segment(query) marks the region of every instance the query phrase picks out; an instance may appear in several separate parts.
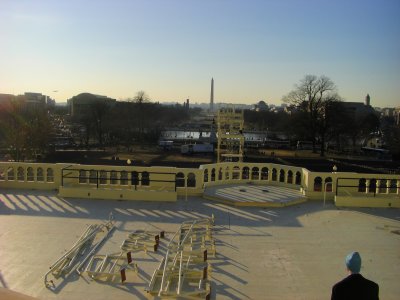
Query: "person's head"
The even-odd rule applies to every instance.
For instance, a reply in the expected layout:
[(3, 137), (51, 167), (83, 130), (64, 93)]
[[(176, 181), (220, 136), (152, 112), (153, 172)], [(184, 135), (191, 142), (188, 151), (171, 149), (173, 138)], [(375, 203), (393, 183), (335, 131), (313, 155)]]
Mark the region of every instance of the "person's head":
[(349, 254), (348, 254), (345, 259), (345, 263), (348, 270), (350, 272), (353, 274), (356, 274), (360, 272), (361, 266), (361, 258), (359, 253), (357, 252), (353, 252)]

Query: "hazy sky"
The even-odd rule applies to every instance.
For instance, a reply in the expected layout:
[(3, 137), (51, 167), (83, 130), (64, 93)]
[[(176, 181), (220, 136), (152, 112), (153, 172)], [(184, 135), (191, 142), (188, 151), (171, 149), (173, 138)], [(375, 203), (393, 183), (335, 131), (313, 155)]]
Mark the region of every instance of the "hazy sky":
[(40, 92), (51, 96), (60, 102), (82, 92), (90, 92), (120, 99), (134, 96), (138, 90), (143, 90), (155, 101), (183, 101), (189, 97), (192, 102), (208, 102), (210, 97), (210, 80), (215, 77), (215, 101), (252, 104), (260, 100), (276, 104), (307, 74), (326, 75), (336, 83), (340, 95), (347, 101), (364, 101), (366, 94), (370, 93), (373, 106), (400, 106), (400, 0), (230, 0), (65, 0), (0, 0), (0, 93), (20, 94), (27, 91)]

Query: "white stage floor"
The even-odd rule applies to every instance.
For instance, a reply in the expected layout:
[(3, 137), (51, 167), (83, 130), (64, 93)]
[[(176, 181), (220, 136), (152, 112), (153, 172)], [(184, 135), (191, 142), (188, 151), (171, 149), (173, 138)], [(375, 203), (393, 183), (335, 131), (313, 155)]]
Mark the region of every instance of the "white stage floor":
[[(182, 222), (214, 215), (215, 221), (216, 257), (208, 257), (212, 266), (211, 281), (212, 292), (211, 299), (225, 300), (274, 299), (326, 299), (330, 297), (332, 285), (346, 276), (344, 257), (351, 251), (359, 251), (363, 260), (362, 275), (380, 284), (380, 299), (398, 299), (400, 288), (398, 277), (400, 262), (400, 235), (396, 233), (400, 227), (400, 210), (379, 208), (363, 209), (339, 209), (330, 202), (325, 206), (319, 201), (308, 201), (300, 205), (294, 205), (282, 208), (262, 207), (241, 207), (205, 200), (196, 196), (181, 197), (174, 203), (83, 199), (65, 199), (57, 196), (54, 191), (2, 190), (0, 194), (0, 286), (43, 300), (69, 300), (148, 299), (145, 289), (155, 269), (165, 254), (167, 244)], [(65, 278), (60, 288), (55, 291), (47, 289), (44, 284), (44, 275), (52, 264), (71, 247), (88, 225), (101, 223), (107, 219), (111, 211), (116, 221), (116, 228), (110, 237), (99, 250), (98, 254), (115, 253), (128, 233), (136, 230), (165, 231), (166, 238), (160, 240), (160, 252), (134, 253), (133, 258), (138, 263), (139, 275), (131, 274), (126, 283), (102, 283), (74, 274)], [(274, 195), (272, 187), (241, 185), (248, 192), (241, 192), (231, 187), (235, 193), (249, 195), (253, 189), (263, 188), (271, 191), (258, 193)]]

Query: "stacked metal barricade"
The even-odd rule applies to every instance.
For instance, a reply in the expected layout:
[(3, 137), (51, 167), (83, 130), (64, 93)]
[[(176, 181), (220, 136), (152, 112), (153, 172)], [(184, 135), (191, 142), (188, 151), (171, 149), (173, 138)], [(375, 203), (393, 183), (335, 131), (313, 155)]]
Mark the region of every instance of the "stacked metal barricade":
[(110, 219), (105, 223), (101, 224), (89, 225), (84, 232), (73, 246), (52, 265), (50, 266), (50, 270), (45, 274), (44, 279), (45, 286), (50, 289), (56, 289), (62, 280), (63, 280), (75, 270), (79, 271), (83, 264), (85, 264), (89, 258), (109, 236), (114, 229), (115, 228), (112, 214), (110, 214)]
[(211, 266), (208, 262), (208, 254), (216, 255), (215, 242), (212, 231), (214, 223), (214, 215), (211, 218), (197, 219), (196, 220), (183, 222), (178, 230), (171, 239), (168, 245), (166, 254), (159, 266), (154, 272), (146, 292), (155, 298), (164, 298), (209, 299), (211, 293), (210, 280)]
[(138, 267), (132, 258), (132, 252), (143, 251), (147, 253), (148, 249), (153, 249), (155, 253), (158, 248), (160, 236), (164, 236), (164, 231), (158, 234), (147, 232), (148, 231), (137, 230), (137, 231), (130, 233), (126, 239), (122, 243), (120, 247), (121, 251), (117, 253), (113, 253), (104, 255), (93, 255), (86, 267), (80, 274), (85, 274), (91, 278), (91, 279), (108, 282), (125, 282), (127, 278), (127, 272), (134, 271), (137, 275), (138, 271)]
[[(216, 255), (215, 240), (213, 236), (214, 216), (212, 217), (183, 222), (168, 244), (166, 253), (159, 266), (154, 272), (147, 289), (148, 295), (157, 298), (209, 299), (211, 294), (210, 278), (211, 266), (208, 261), (208, 255)], [(49, 271), (45, 274), (44, 281), (46, 287), (50, 289), (55, 290), (60, 287), (60, 283), (75, 270), (81, 276), (85, 275), (94, 280), (106, 282), (125, 282), (127, 270), (138, 273), (138, 268), (132, 257), (132, 252), (153, 250), (154, 252), (158, 250), (160, 239), (164, 237), (163, 231), (158, 234), (140, 230), (129, 233), (126, 239), (122, 242), (119, 252), (108, 254), (97, 254), (96, 252), (111, 234), (116, 226), (111, 214), (109, 221), (102, 224), (89, 225), (74, 245), (51, 266)]]
[(143, 251), (146, 253), (149, 249), (157, 251), (159, 244), (160, 236), (164, 237), (163, 231), (158, 234), (140, 230), (130, 233), (120, 246), (120, 251), (116, 253), (106, 254), (96, 254), (100, 247), (110, 236), (115, 227), (115, 222), (111, 213), (108, 222), (101, 224), (89, 225), (84, 232), (71, 248), (54, 263), (44, 277), (44, 282), (46, 287), (54, 291), (60, 287), (62, 282), (75, 271), (81, 276), (85, 275), (94, 280), (106, 282), (117, 282), (124, 283), (127, 278), (127, 272), (132, 271), (138, 274), (138, 267), (132, 258), (132, 252)]

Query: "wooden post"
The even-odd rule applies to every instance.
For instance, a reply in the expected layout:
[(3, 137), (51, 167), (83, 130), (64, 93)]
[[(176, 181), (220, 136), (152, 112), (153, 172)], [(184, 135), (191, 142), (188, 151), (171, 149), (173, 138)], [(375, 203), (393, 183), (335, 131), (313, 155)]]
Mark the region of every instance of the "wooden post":
[(126, 280), (126, 275), (125, 268), (123, 268), (123, 270), (122, 268), (120, 272), (121, 276), (121, 281), (123, 284)]

